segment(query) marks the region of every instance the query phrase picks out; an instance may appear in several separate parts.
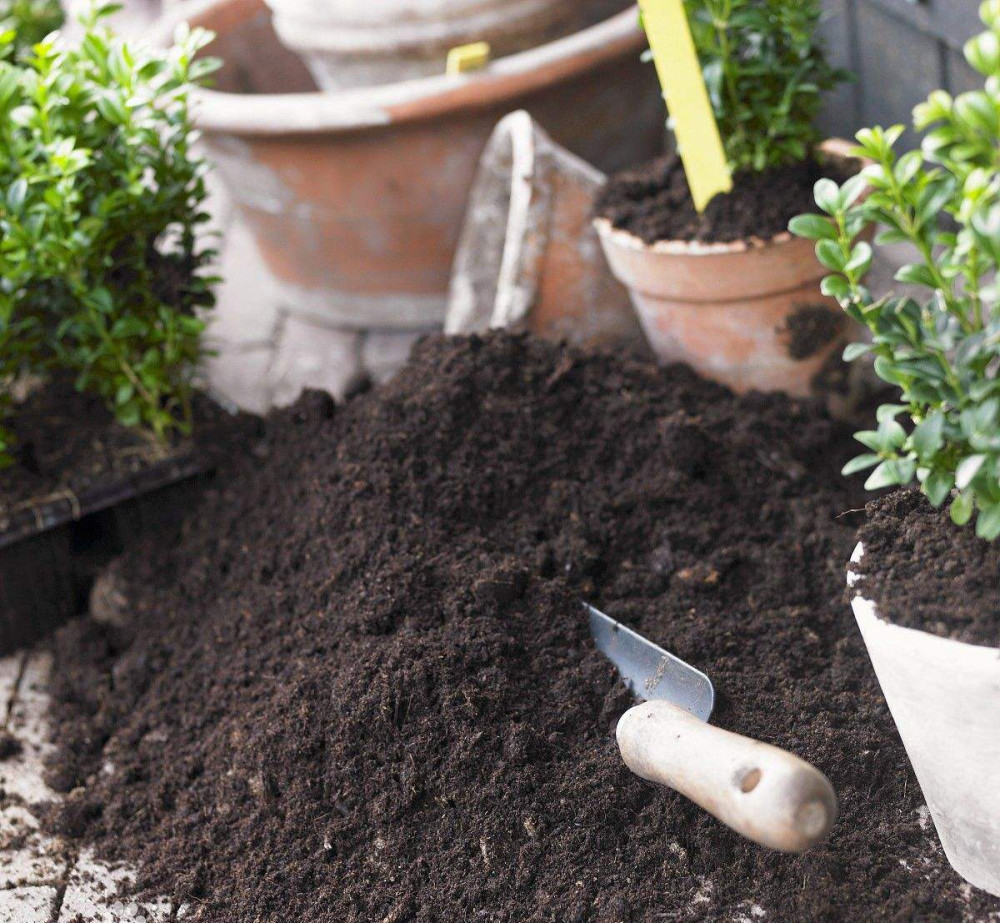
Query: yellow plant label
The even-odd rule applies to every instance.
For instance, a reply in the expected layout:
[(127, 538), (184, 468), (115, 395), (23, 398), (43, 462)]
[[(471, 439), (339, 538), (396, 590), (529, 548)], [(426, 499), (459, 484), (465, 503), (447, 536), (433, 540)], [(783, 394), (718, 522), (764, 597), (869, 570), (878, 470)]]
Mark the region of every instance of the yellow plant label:
[(715, 195), (732, 190), (732, 178), (696, 51), (689, 23), (682, 0), (640, 0), (643, 20), (668, 109), (672, 118), (679, 151), (696, 209), (701, 212)]
[(491, 57), (491, 45), (487, 42), (478, 42), (452, 48), (448, 53), (446, 67), (446, 73), (450, 75), (459, 74), (482, 69), (489, 64)]

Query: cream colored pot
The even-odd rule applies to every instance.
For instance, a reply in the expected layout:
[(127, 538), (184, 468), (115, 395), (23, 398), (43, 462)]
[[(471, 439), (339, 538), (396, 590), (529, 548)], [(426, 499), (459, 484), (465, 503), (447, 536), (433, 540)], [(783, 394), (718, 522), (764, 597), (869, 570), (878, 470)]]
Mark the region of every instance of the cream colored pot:
[[(851, 603), (877, 676), (918, 779), (947, 858), (956, 871), (975, 886), (1000, 897), (1000, 649), (968, 644), (893, 624), (880, 618), (874, 603), (857, 594)], [(851, 562), (860, 562), (865, 550), (859, 543)], [(858, 578), (849, 572), (848, 583), (852, 587)]]

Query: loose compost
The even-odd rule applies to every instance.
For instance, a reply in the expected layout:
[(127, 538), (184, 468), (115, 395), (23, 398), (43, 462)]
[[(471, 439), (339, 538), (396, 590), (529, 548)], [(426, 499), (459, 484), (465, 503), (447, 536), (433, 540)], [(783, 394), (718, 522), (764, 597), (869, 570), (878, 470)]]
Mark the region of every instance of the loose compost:
[(961, 641), (1000, 648), (1000, 547), (977, 538), (973, 529), (961, 529), (952, 522), (947, 507), (935, 510), (926, 498), (915, 489), (893, 493), (870, 504), (868, 521), (859, 536), (867, 552), (855, 569), (862, 578), (857, 589), (876, 604), (879, 614), (893, 623), (916, 628)]
[(716, 195), (701, 214), (695, 209), (681, 158), (674, 153), (611, 176), (596, 203), (595, 213), (609, 219), (614, 227), (630, 232), (648, 244), (676, 240), (721, 243), (755, 238), (765, 240), (786, 232), (789, 220), (796, 215), (815, 210), (813, 187), (820, 178), (829, 177), (842, 182), (850, 176), (835, 165), (810, 160), (757, 172), (744, 171), (733, 176), (733, 192)]
[[(713, 920), (987, 920), (1000, 903), (963, 885), (940, 849), (845, 599), (844, 576), (860, 517), (855, 489), (837, 470), (855, 451), (846, 428), (831, 421), (816, 402), (753, 394), (739, 398), (689, 372), (497, 333), (481, 339), (427, 339), (394, 382), (338, 406), (316, 392), (268, 418), (265, 434), (218, 475), (179, 533), (134, 550), (113, 572), (130, 621), (82, 619), (55, 639), (53, 783), (68, 795), (48, 823), (106, 858), (138, 865), (138, 889), (190, 903), (194, 918), (226, 923), (281, 919), (320, 923), (426, 923), (454, 920), (625, 923)], [(825, 770), (840, 794), (842, 816), (828, 844), (799, 858), (768, 852), (743, 840), (672, 792), (641, 782), (624, 769), (614, 741), (614, 724), (630, 702), (609, 664), (594, 649), (579, 603), (585, 598), (713, 676), (720, 696), (714, 722), (788, 749)]]

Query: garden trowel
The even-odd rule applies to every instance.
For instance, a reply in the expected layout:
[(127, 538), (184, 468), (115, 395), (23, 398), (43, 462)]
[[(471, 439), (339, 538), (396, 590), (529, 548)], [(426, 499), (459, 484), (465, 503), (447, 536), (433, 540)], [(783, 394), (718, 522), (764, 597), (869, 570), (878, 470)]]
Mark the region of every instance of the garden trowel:
[(643, 701), (619, 719), (616, 738), (625, 763), (637, 776), (675, 789), (740, 834), (764, 846), (787, 852), (803, 852), (826, 838), (837, 817), (837, 797), (828, 779), (812, 765), (782, 750), (709, 725), (715, 697), (713, 685), (706, 675), (588, 605), (589, 624), (597, 647), (614, 664), (631, 692)]

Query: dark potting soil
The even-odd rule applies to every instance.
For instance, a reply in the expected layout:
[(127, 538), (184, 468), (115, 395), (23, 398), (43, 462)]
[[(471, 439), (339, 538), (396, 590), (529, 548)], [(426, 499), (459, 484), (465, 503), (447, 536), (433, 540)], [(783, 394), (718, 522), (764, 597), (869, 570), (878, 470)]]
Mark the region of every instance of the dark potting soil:
[(0, 731), (0, 762), (8, 760), (20, 755), (23, 749), (23, 745), (19, 739), (13, 735), (5, 731)]
[[(680, 367), (664, 368), (493, 333), (485, 338), (425, 340), (395, 381), (339, 407), (315, 392), (268, 420), (266, 437), (219, 478), (178, 539), (135, 551), (116, 571), (135, 618), (130, 644), (92, 620), (69, 625), (55, 640), (53, 782), (71, 795), (48, 822), (109, 858), (139, 863), (139, 888), (193, 903), (195, 919), (224, 923), (283, 920), (323, 923), (525, 923), (641, 923), (718, 920), (985, 920), (1000, 902), (964, 889), (939, 847), (844, 597), (845, 568), (858, 522), (844, 512), (858, 504), (837, 467), (854, 452), (849, 435), (811, 402), (753, 395), (739, 398)], [(676, 794), (640, 781), (623, 767), (613, 729), (631, 700), (590, 640), (580, 601), (589, 599), (712, 675), (720, 695), (714, 722), (793, 750), (828, 772), (841, 797), (842, 816), (830, 842), (801, 858), (774, 854), (743, 840)]]
[(969, 643), (1000, 647), (1000, 543), (988, 543), (976, 537), (974, 527), (958, 528), (951, 520), (947, 508), (935, 509), (917, 490), (900, 490), (867, 505), (868, 520), (858, 535), (866, 554), (855, 570), (863, 577), (856, 588), (875, 603), (879, 615), (896, 624), (916, 628)]
[(833, 340), (841, 335), (847, 324), (847, 316), (838, 310), (831, 310), (830, 306), (820, 304), (810, 305), (800, 305), (788, 318), (783, 333), (787, 340), (787, 350), (790, 358), (799, 361), (809, 358), (830, 345)]
[(180, 440), (176, 445), (164, 448), (152, 442), (140, 432), (117, 424), (99, 396), (77, 392), (69, 378), (58, 377), (32, 392), (19, 406), (9, 425), (15, 436), (15, 465), (0, 471), (0, 528), (12, 513), (66, 492), (81, 494), (95, 485), (135, 474), (152, 465), (194, 452), (211, 453), (222, 437), (227, 452), (230, 446), (224, 434), (252, 425), (246, 417), (232, 418), (209, 399), (200, 396), (195, 403), (195, 440)]
[(814, 160), (771, 169), (764, 172), (745, 172), (735, 175), (733, 192), (717, 195), (701, 215), (695, 209), (681, 159), (676, 152), (611, 177), (597, 199), (595, 213), (610, 220), (614, 227), (627, 231), (649, 244), (664, 241), (730, 242), (752, 238), (768, 240), (785, 231), (791, 218), (803, 213), (816, 211), (812, 188), (821, 177), (828, 176), (842, 183), (850, 174), (832, 164), (822, 165)]

